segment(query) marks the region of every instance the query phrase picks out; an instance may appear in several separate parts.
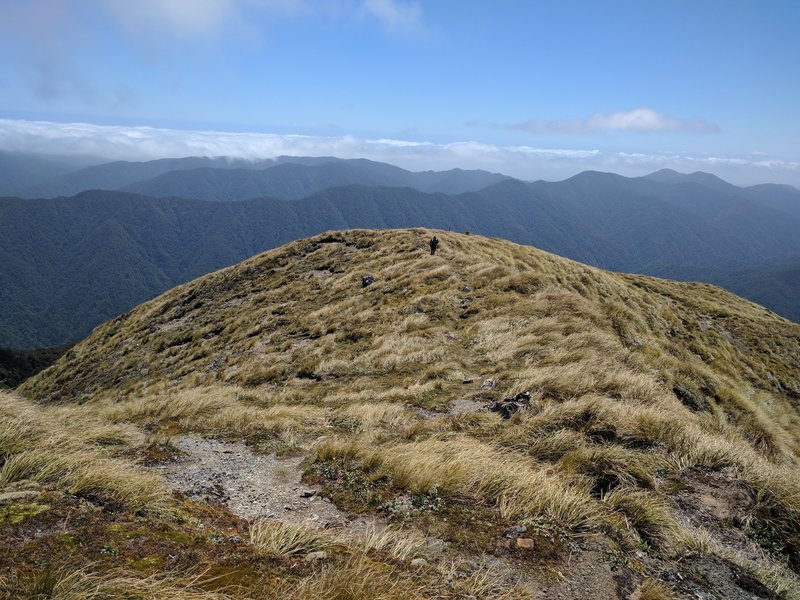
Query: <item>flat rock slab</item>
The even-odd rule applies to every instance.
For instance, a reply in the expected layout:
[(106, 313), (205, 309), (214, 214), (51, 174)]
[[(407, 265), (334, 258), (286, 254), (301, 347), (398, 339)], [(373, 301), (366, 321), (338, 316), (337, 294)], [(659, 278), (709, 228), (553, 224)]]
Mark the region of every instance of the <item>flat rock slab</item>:
[(348, 516), (317, 494), (320, 489), (301, 483), (303, 457), (278, 458), (274, 455), (255, 454), (244, 442), (232, 442), (186, 436), (182, 436), (175, 441), (176, 445), (184, 454), (177, 460), (157, 467), (169, 485), (193, 500), (222, 503), (233, 513), (246, 519), (275, 518), (283, 522), (297, 522), (325, 527), (348, 524)]
[(486, 408), (486, 402), (480, 399), (466, 398), (459, 398), (452, 402), (449, 410), (449, 414), (454, 415), (463, 415), (481, 411)]

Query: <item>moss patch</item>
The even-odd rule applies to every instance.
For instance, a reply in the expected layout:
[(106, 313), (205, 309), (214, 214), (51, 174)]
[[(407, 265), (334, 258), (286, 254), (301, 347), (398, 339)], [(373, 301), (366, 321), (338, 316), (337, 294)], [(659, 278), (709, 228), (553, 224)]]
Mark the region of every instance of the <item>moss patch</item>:
[(20, 503), (12, 504), (0, 505), (0, 526), (13, 525), (19, 524), (26, 519), (51, 509), (50, 505), (46, 504), (32, 503)]

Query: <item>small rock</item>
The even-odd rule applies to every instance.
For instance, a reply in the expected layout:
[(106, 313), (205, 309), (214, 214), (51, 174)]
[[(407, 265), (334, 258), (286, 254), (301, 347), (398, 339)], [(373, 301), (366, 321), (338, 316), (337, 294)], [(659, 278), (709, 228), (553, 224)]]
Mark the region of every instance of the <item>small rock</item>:
[(532, 549), (534, 546), (534, 540), (531, 538), (516, 538), (516, 547), (523, 549)]
[(362, 276), (361, 283), (362, 288), (368, 287), (374, 283), (375, 279), (376, 278), (372, 275), (364, 275), (366, 276)]
[(323, 550), (311, 552), (304, 557), (304, 560), (308, 562), (313, 562), (321, 560), (324, 560), (328, 558), (328, 552)]
[(481, 386), (482, 391), (483, 390), (492, 389), (496, 386), (497, 382), (495, 379), (486, 379)]
[(298, 495), (302, 498), (309, 498), (313, 497), (316, 493), (316, 490), (310, 489), (303, 489), (305, 490), (300, 490)]
[(421, 567), (425, 566), (429, 563), (426, 559), (422, 558), (414, 558), (410, 563), (412, 567)]
[(285, 510), (290, 511), (294, 510), (294, 506), (290, 504), (287, 504), (283, 506), (284, 511)]
[(513, 526), (504, 531), (504, 536), (508, 538), (514, 538), (518, 537), (527, 532), (528, 527), (524, 526)]
[(488, 408), (489, 411), (499, 413), (503, 419), (510, 419), (515, 413), (527, 411), (530, 404), (531, 394), (527, 391), (523, 391), (512, 397), (506, 397), (501, 400), (491, 402)]

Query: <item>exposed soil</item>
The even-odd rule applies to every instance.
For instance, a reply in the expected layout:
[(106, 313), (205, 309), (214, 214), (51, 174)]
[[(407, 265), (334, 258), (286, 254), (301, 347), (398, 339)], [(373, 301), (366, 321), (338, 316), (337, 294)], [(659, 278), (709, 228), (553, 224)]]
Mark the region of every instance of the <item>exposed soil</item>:
[(742, 529), (753, 504), (752, 494), (746, 483), (727, 471), (708, 471), (700, 469), (691, 469), (681, 474), (681, 484), (686, 487), (674, 495), (678, 510), (678, 517), (683, 523), (709, 531), (721, 543), (742, 553), (752, 559), (757, 559), (761, 554), (755, 543), (750, 540)]
[(611, 560), (611, 546), (600, 537), (578, 542), (562, 568), (564, 579), (545, 590), (542, 597), (567, 600), (591, 600), (625, 598), (631, 598), (642, 578), (629, 568)]
[(303, 457), (278, 458), (274, 455), (255, 454), (244, 442), (233, 442), (185, 436), (177, 439), (176, 444), (183, 455), (156, 467), (171, 486), (192, 500), (224, 504), (233, 513), (245, 519), (275, 518), (285, 522), (299, 522), (325, 527), (349, 524), (351, 519), (328, 500), (318, 495), (320, 488), (303, 484), (301, 480)]
[(778, 600), (779, 597), (751, 575), (743, 572), (735, 566), (720, 558), (711, 556), (706, 556), (685, 561), (680, 572), (674, 571), (666, 571), (661, 574), (663, 578), (671, 583), (676, 591), (683, 597), (705, 600), (715, 600), (722, 598), (733, 600), (755, 600), (759, 598)]
[(687, 487), (678, 494), (679, 504), (697, 511), (699, 519), (706, 525), (721, 521), (730, 523), (735, 520), (742, 520), (752, 505), (752, 497), (748, 487), (744, 481), (725, 471), (708, 471), (700, 469), (692, 469), (683, 473), (681, 479)]
[(487, 403), (483, 400), (471, 398), (460, 398), (453, 401), (449, 410), (449, 414), (454, 415), (462, 415), (485, 410)]

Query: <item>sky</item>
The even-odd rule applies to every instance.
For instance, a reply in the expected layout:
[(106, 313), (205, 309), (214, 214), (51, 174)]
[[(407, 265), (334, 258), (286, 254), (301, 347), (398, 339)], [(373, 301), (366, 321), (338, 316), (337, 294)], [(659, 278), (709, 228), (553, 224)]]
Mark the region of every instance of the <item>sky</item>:
[(283, 154), (372, 158), (412, 169), (481, 168), (527, 179), (560, 179), (590, 168), (638, 176), (666, 167), (684, 172), (709, 171), (741, 185), (772, 181), (800, 186), (800, 4), (797, 0), (609, 0), (605, 1), (459, 0), (0, 0), (0, 150), (140, 160), (170, 156), (204, 155), (267, 158)]

